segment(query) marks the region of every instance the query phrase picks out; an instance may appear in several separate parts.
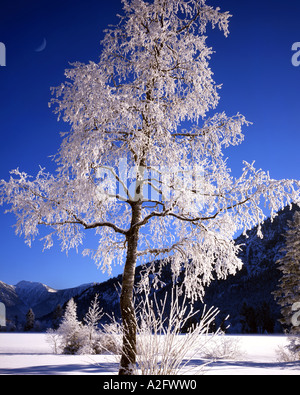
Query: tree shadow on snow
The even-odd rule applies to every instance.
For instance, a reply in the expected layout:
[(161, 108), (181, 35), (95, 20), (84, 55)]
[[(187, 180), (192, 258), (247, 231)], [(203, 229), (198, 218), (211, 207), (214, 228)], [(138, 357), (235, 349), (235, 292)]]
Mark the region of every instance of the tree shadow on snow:
[(108, 363), (97, 364), (99, 363), (83, 364), (73, 364), (51, 365), (29, 366), (17, 368), (0, 368), (0, 375), (54, 375), (77, 374), (81, 375), (84, 374), (98, 374), (105, 373), (113, 375), (113, 374), (117, 374), (119, 365), (118, 363)]
[[(266, 374), (269, 369), (279, 370), (277, 369), (284, 370), (295, 370), (300, 372), (300, 361), (286, 362), (264, 362), (242, 361), (218, 360), (216, 361), (211, 361), (206, 367), (205, 371), (209, 371), (211, 369), (217, 368), (216, 373), (217, 375), (219, 368), (221, 373), (222, 367), (225, 370), (232, 370), (232, 374), (235, 368), (256, 369), (262, 369), (266, 370)], [(201, 360), (192, 360), (186, 366), (194, 365), (199, 366), (204, 363), (209, 361)]]

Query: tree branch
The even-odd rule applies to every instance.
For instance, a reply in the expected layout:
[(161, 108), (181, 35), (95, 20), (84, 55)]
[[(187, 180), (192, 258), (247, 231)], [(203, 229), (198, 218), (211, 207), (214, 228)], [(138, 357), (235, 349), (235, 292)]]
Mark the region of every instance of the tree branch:
[(75, 220), (69, 220), (58, 222), (51, 222), (39, 221), (37, 225), (55, 226), (62, 226), (68, 224), (76, 224), (81, 225), (86, 229), (93, 229), (99, 227), (109, 227), (113, 229), (116, 233), (118, 233), (122, 234), (126, 236), (127, 235), (127, 231), (120, 228), (114, 224), (110, 222), (95, 222), (91, 224), (88, 224), (84, 221), (78, 218), (77, 216), (73, 215), (74, 219)]
[(171, 212), (172, 208), (167, 209), (162, 212), (153, 212), (145, 217), (144, 219), (134, 225), (140, 227), (146, 225), (149, 221), (151, 219), (154, 217), (159, 217), (172, 216), (182, 221), (187, 222), (195, 223), (199, 221), (203, 221), (210, 220), (214, 219), (224, 211), (227, 211), (244, 204), (248, 201), (250, 200), (250, 196), (242, 201), (230, 206), (226, 207), (227, 208), (222, 208), (213, 215), (205, 217), (199, 217), (189, 218), (182, 215)]
[(149, 248), (143, 251), (139, 251), (137, 252), (137, 256), (141, 256), (149, 254), (153, 254), (156, 256), (160, 255), (161, 254), (165, 254), (169, 253), (173, 250), (178, 250), (186, 259), (186, 254), (182, 248), (181, 247), (183, 241), (187, 241), (187, 239), (185, 239), (175, 243), (171, 246), (170, 247), (158, 248)]

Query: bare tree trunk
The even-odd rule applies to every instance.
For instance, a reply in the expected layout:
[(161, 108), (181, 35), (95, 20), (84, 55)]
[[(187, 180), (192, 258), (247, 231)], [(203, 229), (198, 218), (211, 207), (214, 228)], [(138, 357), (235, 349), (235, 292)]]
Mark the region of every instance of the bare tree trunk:
[(132, 205), (132, 221), (130, 230), (127, 235), (127, 254), (125, 266), (123, 274), (121, 295), (120, 300), (120, 305), (123, 324), (123, 344), (121, 360), (119, 371), (119, 375), (133, 375), (133, 372), (136, 361), (136, 321), (135, 310), (133, 302), (133, 291), (137, 258), (137, 250), (139, 234), (139, 227), (133, 225), (139, 222), (141, 215), (141, 202), (134, 202)]

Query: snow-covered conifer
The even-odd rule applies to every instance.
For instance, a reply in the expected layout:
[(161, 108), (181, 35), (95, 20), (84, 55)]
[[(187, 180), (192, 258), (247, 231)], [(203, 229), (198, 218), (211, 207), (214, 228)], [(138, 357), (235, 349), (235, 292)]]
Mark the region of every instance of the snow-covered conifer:
[(63, 318), (62, 322), (58, 328), (57, 332), (61, 337), (61, 342), (64, 355), (65, 354), (76, 354), (83, 345), (84, 341), (84, 338), (82, 330), (82, 324), (78, 321), (77, 314), (77, 306), (72, 297), (67, 303), (65, 312)]
[(300, 211), (296, 211), (292, 221), (288, 221), (289, 228), (285, 236), (285, 246), (284, 250), (285, 255), (278, 261), (279, 265), (279, 269), (282, 273), (282, 277), (280, 278), (278, 290), (274, 293), (278, 303), (281, 307), (282, 320), (279, 320), (289, 328), (291, 333), (300, 334)]

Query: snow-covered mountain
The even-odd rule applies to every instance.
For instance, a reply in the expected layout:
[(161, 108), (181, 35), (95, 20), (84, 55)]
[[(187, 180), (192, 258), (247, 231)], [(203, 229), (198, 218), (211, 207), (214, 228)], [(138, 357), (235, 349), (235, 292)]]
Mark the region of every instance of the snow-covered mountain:
[(6, 314), (8, 319), (16, 319), (16, 315), (19, 321), (23, 321), (26, 313), (31, 308), (32, 308), (37, 319), (52, 312), (59, 303), (61, 306), (72, 297), (76, 296), (92, 285), (93, 284), (84, 284), (74, 288), (59, 290), (54, 289), (44, 284), (37, 282), (25, 281), (21, 281), (15, 285), (9, 285), (1, 281), (0, 282), (0, 301), (4, 303), (6, 307)]
[(49, 294), (58, 292), (56, 290), (51, 288), (44, 284), (37, 282), (26, 281), (22, 280), (14, 286), (16, 293), (21, 300), (26, 304), (32, 306), (36, 305), (39, 302), (43, 301), (49, 297)]

